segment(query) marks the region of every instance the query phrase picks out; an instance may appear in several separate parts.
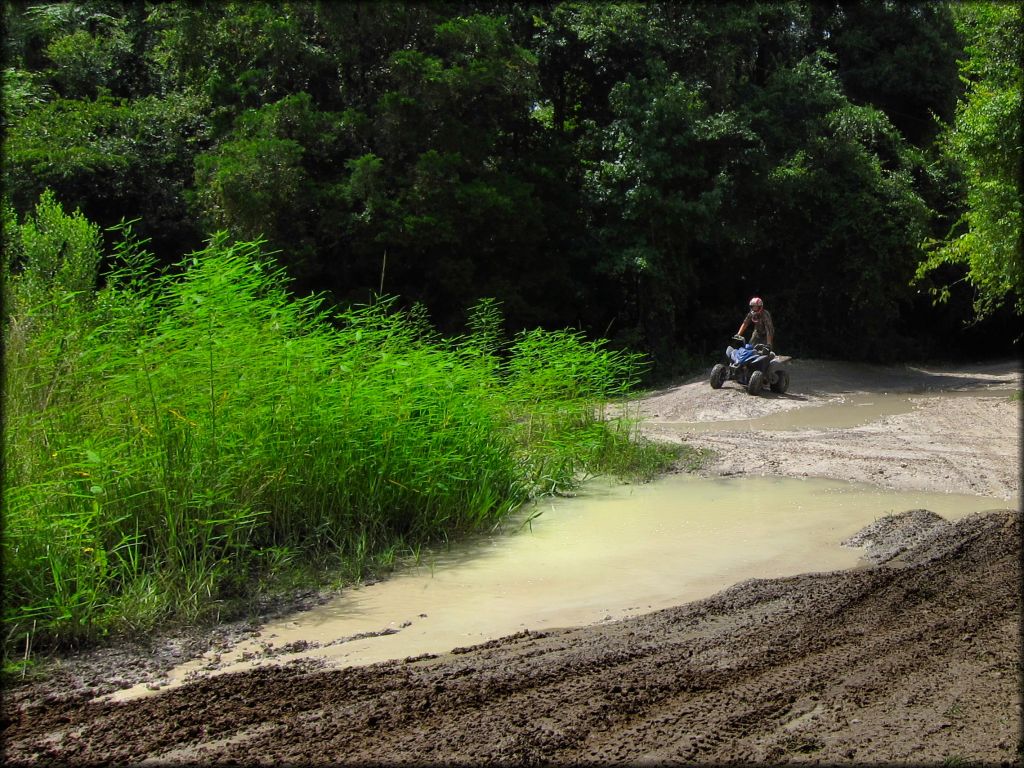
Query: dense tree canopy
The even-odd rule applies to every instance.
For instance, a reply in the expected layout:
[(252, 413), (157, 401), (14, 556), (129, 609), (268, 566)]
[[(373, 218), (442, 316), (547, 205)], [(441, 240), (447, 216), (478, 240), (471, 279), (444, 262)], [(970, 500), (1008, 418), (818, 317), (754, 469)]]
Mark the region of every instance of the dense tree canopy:
[[(100, 0), (50, 4), (5, 0), (4, 191), (17, 214), (26, 217), (45, 192), (104, 228), (131, 218), (163, 263), (174, 263), (216, 230), (243, 239), (265, 238), (301, 291), (323, 291), (342, 305), (366, 301), (380, 291), (423, 306), (446, 332), (462, 328), (465, 308), (488, 296), (499, 301), (511, 328), (575, 327), (651, 353), (664, 376), (717, 349), (737, 327), (749, 295), (763, 295), (777, 321), (779, 347), (790, 354), (886, 359), (910, 350), (920, 355), (966, 352), (982, 338), (1000, 350), (1017, 340), (1024, 305), (1020, 253), (1020, 9), (1011, 4), (920, 2), (429, 2), (156, 2)], [(933, 296), (949, 299), (941, 314), (932, 309)], [(990, 319), (968, 332), (979, 311)]]
[[(967, 278), (976, 290), (974, 305), (980, 315), (990, 314), (1009, 300), (1014, 300), (1017, 313), (1024, 313), (1024, 266), (1022, 234), (1021, 178), (1024, 140), (1022, 98), (1021, 42), (1024, 38), (1024, 12), (1018, 4), (967, 4), (957, 8), (958, 23), (968, 42), (969, 57), (961, 63), (969, 91), (958, 107), (954, 124), (946, 128), (941, 147), (951, 162), (962, 167), (967, 182), (967, 209), (948, 239), (938, 243), (920, 270), (920, 275), (945, 264), (968, 265)], [(939, 288), (942, 299), (948, 298), (949, 288)]]

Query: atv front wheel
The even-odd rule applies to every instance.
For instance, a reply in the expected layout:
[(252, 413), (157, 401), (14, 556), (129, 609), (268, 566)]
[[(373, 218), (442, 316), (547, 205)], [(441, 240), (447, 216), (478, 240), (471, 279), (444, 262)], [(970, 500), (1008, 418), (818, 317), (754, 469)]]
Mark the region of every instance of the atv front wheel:
[(776, 381), (770, 385), (770, 390), (778, 394), (783, 394), (789, 389), (789, 375), (787, 371), (783, 370), (776, 371)]
[(712, 368), (710, 376), (710, 384), (713, 389), (718, 389), (722, 387), (726, 374), (726, 365), (719, 363)]
[(757, 395), (761, 393), (764, 385), (764, 372), (757, 370), (751, 373), (749, 381), (747, 385), (747, 392), (751, 395)]

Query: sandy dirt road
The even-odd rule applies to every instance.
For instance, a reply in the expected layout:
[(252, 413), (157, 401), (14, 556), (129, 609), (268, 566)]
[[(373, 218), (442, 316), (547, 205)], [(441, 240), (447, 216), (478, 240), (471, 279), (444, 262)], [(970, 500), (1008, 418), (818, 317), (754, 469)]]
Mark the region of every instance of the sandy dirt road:
[[(161, 666), (205, 650), (220, 632), (133, 649), (126, 646), (66, 659), (46, 682), (9, 689), (3, 703), (5, 761), (16, 764), (184, 763), (525, 764), (878, 763), (1019, 764), (1021, 756), (1020, 575), (1020, 401), (991, 393), (1022, 386), (1018, 363), (941, 369), (876, 368), (794, 360), (792, 388), (786, 396), (752, 397), (729, 385), (717, 392), (698, 379), (654, 393), (643, 404), (652, 438), (679, 439), (679, 422), (722, 422), (826, 405), (862, 392), (912, 392), (916, 409), (850, 428), (778, 430), (724, 429), (693, 433), (689, 442), (721, 452), (706, 472), (833, 476), (892, 488), (972, 492), (1006, 499), (1005, 507), (950, 523), (922, 509), (875, 521), (849, 543), (864, 547), (864, 565), (854, 570), (743, 582), (706, 600), (599, 626), (521, 634), (445, 654), (348, 669), (325, 670), (307, 666), (272, 667), (206, 679), (126, 704), (98, 703), (96, 696), (158, 672)], [(955, 390), (955, 399), (935, 398), (934, 392)]]
[[(653, 394), (640, 405), (650, 436), (668, 441), (684, 438), (692, 445), (712, 449), (720, 456), (707, 470), (713, 473), (827, 477), (871, 483), (888, 489), (967, 493), (1004, 498), (1019, 509), (1020, 471), (1021, 402), (985, 395), (1021, 387), (1019, 361), (945, 369), (883, 367), (814, 361), (791, 361), (792, 385), (787, 394), (752, 397), (731, 381), (716, 392), (703, 377)], [(738, 425), (729, 430), (686, 433), (676, 427), (681, 422), (717, 422), (755, 419), (797, 409), (821, 408), (865, 395), (908, 397), (914, 409), (856, 427), (750, 431), (747, 425)], [(939, 394), (956, 394), (953, 399)]]

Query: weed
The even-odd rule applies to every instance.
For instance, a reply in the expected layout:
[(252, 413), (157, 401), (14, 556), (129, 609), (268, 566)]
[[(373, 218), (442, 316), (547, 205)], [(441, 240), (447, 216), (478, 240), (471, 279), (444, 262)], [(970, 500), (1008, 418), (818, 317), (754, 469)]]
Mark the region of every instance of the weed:
[(962, 717), (964, 713), (963, 708), (959, 702), (954, 702), (951, 706), (946, 709), (942, 714), (950, 719), (954, 719)]
[[(5, 296), (3, 538), (5, 659), (26, 647), (75, 646), (110, 632), (143, 632), (160, 621), (201, 621), (252, 601), (254, 592), (278, 589), (329, 571), (348, 580), (391, 568), (423, 545), (491, 527), (530, 498), (571, 488), (595, 473), (647, 478), (678, 458), (673, 451), (641, 441), (626, 398), (644, 369), (640, 358), (569, 331), (527, 331), (505, 340), (496, 305), (485, 301), (472, 310), (469, 336), (447, 340), (429, 328), (421, 311), (399, 312), (390, 298), (332, 313), (318, 297), (297, 298), (257, 242), (231, 242), (222, 234), (167, 272), (154, 273), (152, 259), (126, 226), (102, 288), (92, 289), (100, 256), (96, 229), (46, 197), (31, 220), (18, 227), (18, 258), (6, 261)], [(605, 404), (619, 402), (612, 419)]]
[(942, 765), (948, 768), (969, 768), (979, 764), (959, 755), (952, 755), (947, 757), (943, 760)]

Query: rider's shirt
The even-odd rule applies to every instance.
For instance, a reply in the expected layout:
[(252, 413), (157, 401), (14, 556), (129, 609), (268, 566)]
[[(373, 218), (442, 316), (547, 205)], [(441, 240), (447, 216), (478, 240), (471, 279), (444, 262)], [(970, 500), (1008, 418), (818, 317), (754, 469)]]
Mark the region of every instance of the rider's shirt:
[(774, 326), (770, 314), (767, 310), (763, 310), (756, 316), (752, 311), (748, 313), (745, 322), (753, 326), (755, 334), (764, 338), (765, 342), (770, 337), (774, 339)]

